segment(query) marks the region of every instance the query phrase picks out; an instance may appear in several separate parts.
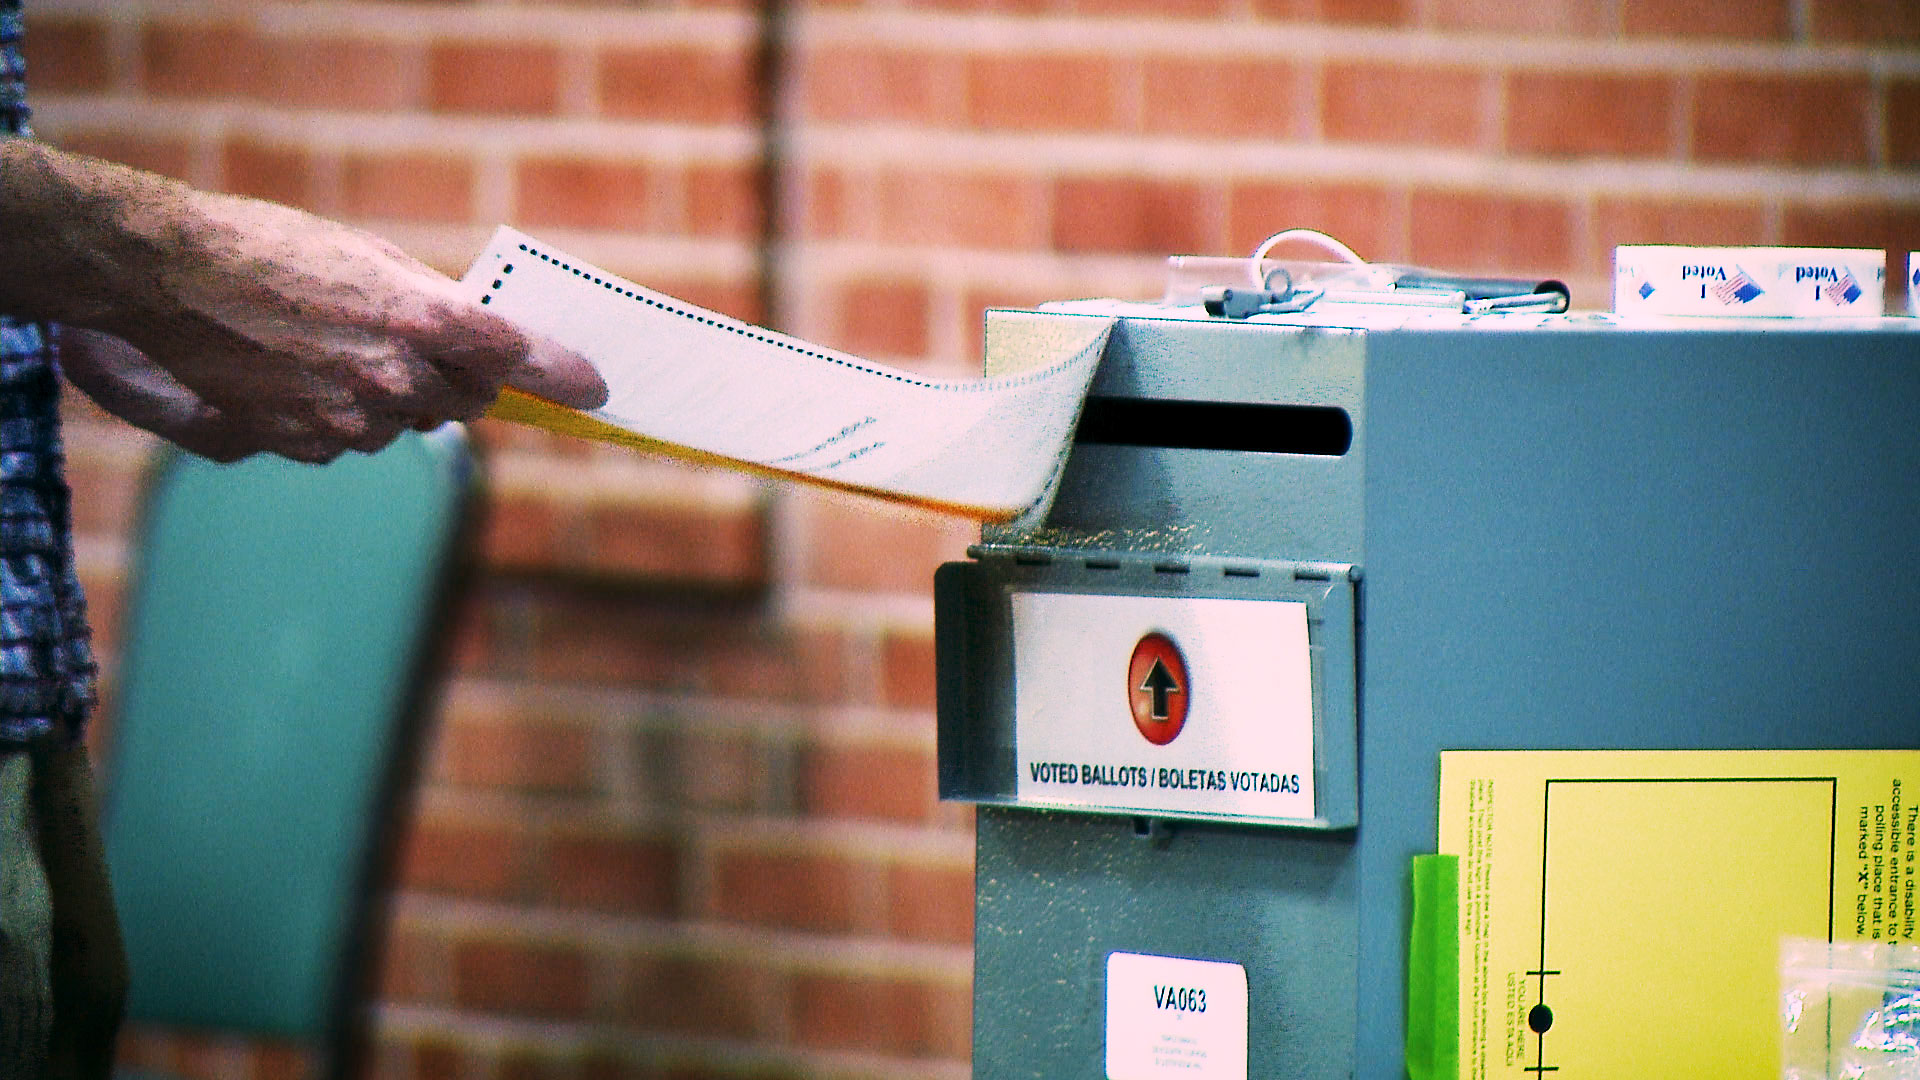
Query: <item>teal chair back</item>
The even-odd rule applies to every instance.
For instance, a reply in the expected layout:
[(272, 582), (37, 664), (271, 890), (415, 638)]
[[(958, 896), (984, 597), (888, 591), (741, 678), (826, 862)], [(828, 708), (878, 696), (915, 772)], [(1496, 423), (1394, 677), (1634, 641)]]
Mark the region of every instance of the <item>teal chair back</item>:
[(357, 1049), (357, 1008), (378, 923), (372, 893), (382, 885), (390, 835), (402, 825), (436, 634), (465, 522), (472, 469), (463, 431), (453, 424), (426, 436), (409, 432), (385, 451), (313, 467), (265, 457), (227, 466), (172, 452), (163, 457), (150, 481), (129, 598), (110, 754), (104, 825), (107, 854), (131, 972), (128, 1013), (135, 1022), (252, 1033), (327, 1047), (336, 1072)]

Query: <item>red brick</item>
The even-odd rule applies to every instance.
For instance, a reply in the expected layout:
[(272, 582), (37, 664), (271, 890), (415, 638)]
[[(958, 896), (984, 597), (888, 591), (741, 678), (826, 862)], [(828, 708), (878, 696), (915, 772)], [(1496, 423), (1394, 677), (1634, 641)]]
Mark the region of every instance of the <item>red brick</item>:
[(1888, 146), (1887, 155), (1890, 164), (1901, 166), (1920, 165), (1920, 79), (1892, 80), (1888, 85), (1885, 111)]
[(512, 1046), (503, 1049), (492, 1062), (491, 1080), (574, 1080), (576, 1074), (568, 1055), (558, 1053), (549, 1048)]
[(1602, 199), (1597, 202), (1594, 214), (1595, 243), (1602, 261), (1596, 270), (1610, 269), (1613, 250), (1619, 245), (1666, 244), (1701, 246), (1741, 246), (1766, 244), (1765, 215), (1760, 206), (1739, 202), (1664, 201), (1651, 199)]
[(1298, 67), (1278, 60), (1240, 60), (1213, 58), (1154, 57), (1143, 61), (1143, 127), (1150, 133), (1175, 133), (1212, 138), (1239, 136), (1274, 138), (1297, 134), (1298, 120), (1311, 105), (1298, 94)]
[(1347, 25), (1388, 26), (1409, 26), (1415, 21), (1412, 0), (1254, 0), (1254, 12), (1262, 18), (1311, 20)]
[(167, 1049), (164, 1044), (164, 1032), (130, 1020), (122, 1026), (116, 1046), (115, 1064), (119, 1068), (152, 1070), (170, 1068), (170, 1062), (166, 1059)]
[(847, 177), (839, 170), (815, 167), (806, 171), (801, 189), (802, 221), (803, 236), (807, 238), (830, 238), (844, 235), (850, 228)]
[[(541, 493), (522, 492), (514, 493), (497, 491), (488, 492), (480, 524), (478, 546), (483, 564), (495, 568), (523, 568), (552, 566), (558, 562), (561, 532), (559, 513), (553, 501)], [(486, 430), (497, 431), (499, 425), (489, 424)]]
[(1069, 252), (1167, 254), (1217, 251), (1221, 241), (1220, 228), (1206, 189), (1198, 183), (1153, 180), (1130, 177), (1063, 179), (1055, 183), (1052, 245), (1057, 250)]
[(1411, 260), (1417, 264), (1473, 271), (1564, 273), (1572, 264), (1572, 228), (1570, 207), (1556, 200), (1473, 193), (1415, 191), (1411, 201)]
[(710, 509), (697, 506), (626, 506), (614, 504), (589, 504), (579, 530), (583, 542), (554, 565), (653, 581), (666, 581), (740, 590), (758, 590), (766, 584), (770, 571), (768, 524), (760, 508)]
[(592, 731), (580, 724), (509, 721), (471, 722), (452, 719), (440, 731), (437, 758), (439, 776), (452, 785), (534, 791), (589, 792), (595, 787)]
[(861, 1049), (921, 1058), (967, 1059), (971, 1045), (971, 997), (966, 988), (870, 977), (822, 975), (806, 975), (793, 979), (792, 1027), (798, 1044), (819, 1049)]
[(427, 102), (433, 109), (450, 112), (534, 115), (552, 113), (558, 107), (560, 58), (556, 49), (537, 45), (476, 43), (465, 44), (439, 43), (429, 48)]
[(858, 872), (853, 864), (839, 857), (742, 851), (717, 854), (714, 874), (715, 916), (728, 921), (819, 932), (846, 932), (856, 928), (855, 900)]
[(262, 41), (263, 69), (259, 94), (275, 105), (392, 111), (415, 104), (412, 75), (417, 59), (414, 47), (362, 39), (342, 38), (275, 37)]
[(895, 937), (910, 941), (962, 945), (973, 943), (975, 906), (975, 883), (972, 869), (900, 865), (888, 871), (889, 931)]
[(1820, 43), (1839, 42), (1879, 45), (1912, 44), (1920, 43), (1920, 6), (1909, 0), (1811, 0), (1811, 23), (1813, 40)]
[(1162, 18), (1201, 18), (1218, 17), (1228, 11), (1228, 0), (1074, 0), (1075, 15), (1092, 17), (1109, 16), (1128, 16)]
[(174, 1030), (156, 1033), (156, 1045), (160, 1052), (157, 1056), (163, 1068), (176, 1075), (212, 1080), (229, 1072), (233, 1064), (229, 1038), (210, 1032)]
[(101, 158), (178, 179), (185, 179), (191, 166), (192, 148), (185, 139), (171, 136), (153, 136), (121, 131), (66, 132), (55, 140), (62, 149)]
[(934, 707), (936, 694), (934, 641), (930, 635), (889, 632), (881, 641), (881, 659), (883, 684), (882, 699), (889, 707), (927, 709)]
[(942, 171), (887, 171), (873, 178), (870, 191), (872, 220), (877, 233), (871, 239), (904, 246), (930, 245), (996, 249), (1029, 249), (1047, 243), (1047, 184), (1038, 178), (994, 173), (957, 173)]
[(520, 162), (516, 171), (516, 218), (530, 226), (551, 225), (647, 232), (658, 220), (651, 168), (639, 163), (550, 158), (534, 158)]
[(478, 448), (485, 453), (510, 452), (542, 456), (557, 462), (567, 462), (587, 458), (598, 452), (594, 443), (527, 425), (483, 417), (468, 423), (468, 430)]
[(967, 114), (969, 122), (978, 127), (1039, 131), (1094, 130), (1112, 128), (1119, 122), (1120, 96), (1114, 61), (1102, 56), (972, 56), (966, 64)]
[(909, 0), (909, 5), (931, 10), (993, 12), (1003, 14), (1029, 15), (1051, 13), (1065, 13), (1071, 10), (1071, 0)]
[(641, 955), (632, 958), (625, 981), (624, 1018), (637, 1030), (684, 1035), (743, 1039), (771, 1033), (762, 1031), (758, 1000), (768, 995), (771, 979), (764, 970), (712, 958)]
[(1618, 28), (1612, 5), (1596, 3), (1591, 0), (1424, 0), (1421, 6), (1426, 10), (1427, 25), (1438, 30), (1461, 30), (1491, 32), (1504, 34), (1539, 33), (1561, 36), (1597, 36), (1614, 34)]
[(754, 324), (769, 326), (767, 313), (763, 312), (761, 291), (757, 282), (747, 280), (702, 278), (674, 279), (654, 275), (648, 280), (649, 287), (696, 305)]
[(832, 123), (895, 121), (948, 127), (964, 119), (960, 94), (964, 78), (961, 58), (955, 54), (830, 45), (810, 53), (802, 61), (802, 93), (799, 109), (809, 119)]
[(549, 680), (611, 683), (760, 700), (819, 703), (865, 699), (852, 693), (844, 642), (838, 632), (777, 625), (729, 601), (711, 607), (685, 595), (663, 597), (599, 582), (529, 579), (481, 579), (462, 608), (456, 659), (465, 671)]
[(590, 961), (578, 946), (483, 939), (474, 939), (455, 944), (453, 955), (455, 1003), (466, 1009), (552, 1018), (578, 1018), (587, 1014), (590, 1000)]
[(790, 793), (792, 769), (779, 749), (753, 737), (687, 732), (676, 738), (639, 736), (640, 760), (661, 763), (655, 774), (663, 776), (657, 792), (650, 792), (659, 805), (742, 811), (790, 811), (795, 801)]
[(223, 188), (228, 192), (299, 206), (312, 207), (310, 180), (313, 168), (308, 153), (303, 148), (262, 143), (246, 139), (228, 140), (222, 149)]
[(928, 349), (930, 294), (923, 282), (892, 279), (847, 281), (840, 287), (837, 318), (838, 332), (830, 343), (856, 354), (883, 357), (916, 357), (924, 354)]
[(800, 759), (801, 810), (810, 817), (871, 819), (901, 822), (923, 822), (930, 818), (936, 806), (937, 772), (932, 753), (911, 748), (817, 745), (809, 748)]
[(746, 121), (755, 115), (756, 103), (750, 58), (740, 50), (678, 46), (658, 46), (609, 50), (600, 57), (598, 84), (602, 111), (614, 117), (716, 124)]
[(672, 917), (678, 909), (679, 846), (670, 838), (644, 835), (612, 835), (568, 832), (547, 838), (540, 885), (544, 896), (557, 904), (628, 915)]
[(70, 453), (66, 466), (66, 479), (78, 496), (72, 500), (71, 525), (76, 534), (102, 533), (123, 534), (131, 530), (138, 520), (145, 484), (144, 471), (140, 463), (94, 454)]
[(762, 227), (761, 172), (757, 162), (738, 165), (693, 165), (685, 173), (685, 230), (693, 235), (746, 239), (757, 237)]
[(978, 536), (971, 523), (930, 514), (854, 502), (848, 499), (822, 498), (815, 500), (810, 517), (803, 581), (817, 585), (848, 590), (910, 592), (924, 595), (930, 593), (933, 573), (940, 563), (964, 557), (965, 547)]
[(436, 154), (422, 153), (398, 155), (349, 155), (343, 161), (344, 212), (354, 216), (451, 223), (471, 220), (474, 177), (472, 164), (462, 159)]
[(871, 697), (864, 688), (851, 685), (844, 637), (833, 631), (789, 630), (731, 638), (713, 650), (707, 660), (707, 683), (714, 693), (729, 697), (797, 702), (863, 702)]
[(265, 74), (265, 50), (259, 39), (246, 27), (228, 23), (148, 23), (141, 38), (142, 86), (158, 97), (228, 98), (256, 94)]
[(445, 1004), (448, 999), (450, 971), (445, 942), (436, 934), (394, 926), (388, 930), (380, 963), (377, 992), (381, 999), (418, 1004)]
[(1693, 151), (1699, 159), (1813, 166), (1865, 164), (1869, 161), (1869, 121), (1872, 90), (1865, 78), (1723, 76), (1700, 79), (1696, 95), (1693, 131)]
[(402, 889), (469, 896), (507, 898), (519, 895), (529, 840), (524, 829), (515, 824), (462, 821), (424, 815), (409, 825), (397, 867), (397, 886)]
[(1322, 126), (1325, 137), (1332, 141), (1388, 143), (1459, 147), (1479, 145), (1483, 121), (1482, 74), (1462, 69), (1404, 67), (1367, 63), (1328, 64), (1322, 75)]
[(316, 1062), (314, 1053), (301, 1046), (276, 1042), (253, 1044), (249, 1057), (247, 1074), (248, 1080), (303, 1080), (314, 1072)]
[(1228, 194), (1228, 253), (1249, 255), (1267, 237), (1288, 228), (1311, 228), (1330, 234), (1372, 261), (1406, 260), (1403, 236), (1405, 225), (1404, 194), (1373, 186), (1301, 181), (1259, 181), (1233, 185)]
[(106, 24), (99, 19), (55, 14), (43, 16), (36, 13), (20, 43), (27, 64), (31, 88), (36, 92), (70, 93), (100, 91), (108, 88), (112, 78), (112, 65)]
[(427, 1035), (410, 1046), (410, 1060), (405, 1074), (408, 1080), (459, 1080), (466, 1075), (467, 1056), (462, 1047), (446, 1036)]
[(1620, 0), (1620, 18), (1623, 31), (1630, 36), (1663, 37), (1708, 37), (1782, 40), (1792, 36), (1791, 0)]
[(1509, 77), (1506, 116), (1506, 142), (1511, 151), (1548, 155), (1606, 155), (1658, 157), (1671, 153), (1676, 92), (1673, 84), (1666, 78), (1647, 76), (1565, 75), (1546, 73), (1519, 73)]

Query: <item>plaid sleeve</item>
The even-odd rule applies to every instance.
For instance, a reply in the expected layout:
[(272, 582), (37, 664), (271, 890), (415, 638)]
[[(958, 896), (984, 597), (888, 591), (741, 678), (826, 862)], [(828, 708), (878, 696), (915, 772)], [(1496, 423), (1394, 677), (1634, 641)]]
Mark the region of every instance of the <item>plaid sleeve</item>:
[[(70, 526), (70, 497), (65, 481), (58, 412), (59, 382), (50, 326), (0, 316), (0, 747), (49, 739), (77, 741), (94, 700), (96, 671), (83, 596), (74, 571)], [(24, 89), (25, 66), (18, 47), (22, 29), (20, 0), (0, 0), (0, 138), (31, 135)]]

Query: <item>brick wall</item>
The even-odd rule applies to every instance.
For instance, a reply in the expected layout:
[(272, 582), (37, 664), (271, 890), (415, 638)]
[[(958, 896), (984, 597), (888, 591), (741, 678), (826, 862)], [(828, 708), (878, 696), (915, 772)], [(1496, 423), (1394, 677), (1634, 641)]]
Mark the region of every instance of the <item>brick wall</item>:
[[(1242, 253), (1282, 226), (1319, 226), (1375, 259), (1563, 277), (1581, 306), (1607, 307), (1610, 248), (1623, 241), (1920, 247), (1920, 4), (1898, 0), (829, 0), (779, 10), (783, 63), (766, 65), (761, 10), (740, 0), (236, 3), (229, 0), (29, 0), (29, 52), (43, 132), (54, 141), (219, 188), (288, 201), (368, 226), (454, 274), (503, 220), (667, 292), (889, 362), (944, 373), (976, 370), (982, 307), (1093, 294), (1154, 297), (1166, 252)], [(457, 657), (405, 855), (380, 994), (378, 1073), (384, 1077), (962, 1077), (968, 1070), (971, 815), (933, 801), (930, 573), (973, 535), (965, 524), (481, 424), (493, 481), (480, 578), (460, 610)], [(150, 443), (75, 402), (70, 437), (84, 568), (100, 614), (108, 662), (136, 470)], [(136, 1032), (127, 1056), (211, 1076), (288, 1075), (298, 1056), (220, 1036)], [(780, 150), (771, 186), (761, 170), (765, 145)]]

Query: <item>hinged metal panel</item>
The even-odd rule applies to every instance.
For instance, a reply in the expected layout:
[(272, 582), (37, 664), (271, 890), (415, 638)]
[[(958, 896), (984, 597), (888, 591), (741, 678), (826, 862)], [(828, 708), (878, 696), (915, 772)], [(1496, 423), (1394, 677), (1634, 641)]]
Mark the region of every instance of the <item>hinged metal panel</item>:
[(1348, 564), (1214, 556), (1173, 556), (1136, 552), (980, 544), (970, 551), (976, 561), (946, 564), (936, 574), (936, 638), (939, 679), (939, 774), (942, 799), (1019, 806), (1016, 748), (1013, 598), (1021, 592), (1295, 602), (1306, 604), (1312, 688), (1314, 813), (1308, 817), (1272, 817), (1190, 810), (1158, 810), (1092, 805), (1074, 807), (1083, 811), (1334, 829), (1357, 825), (1356, 568)]

